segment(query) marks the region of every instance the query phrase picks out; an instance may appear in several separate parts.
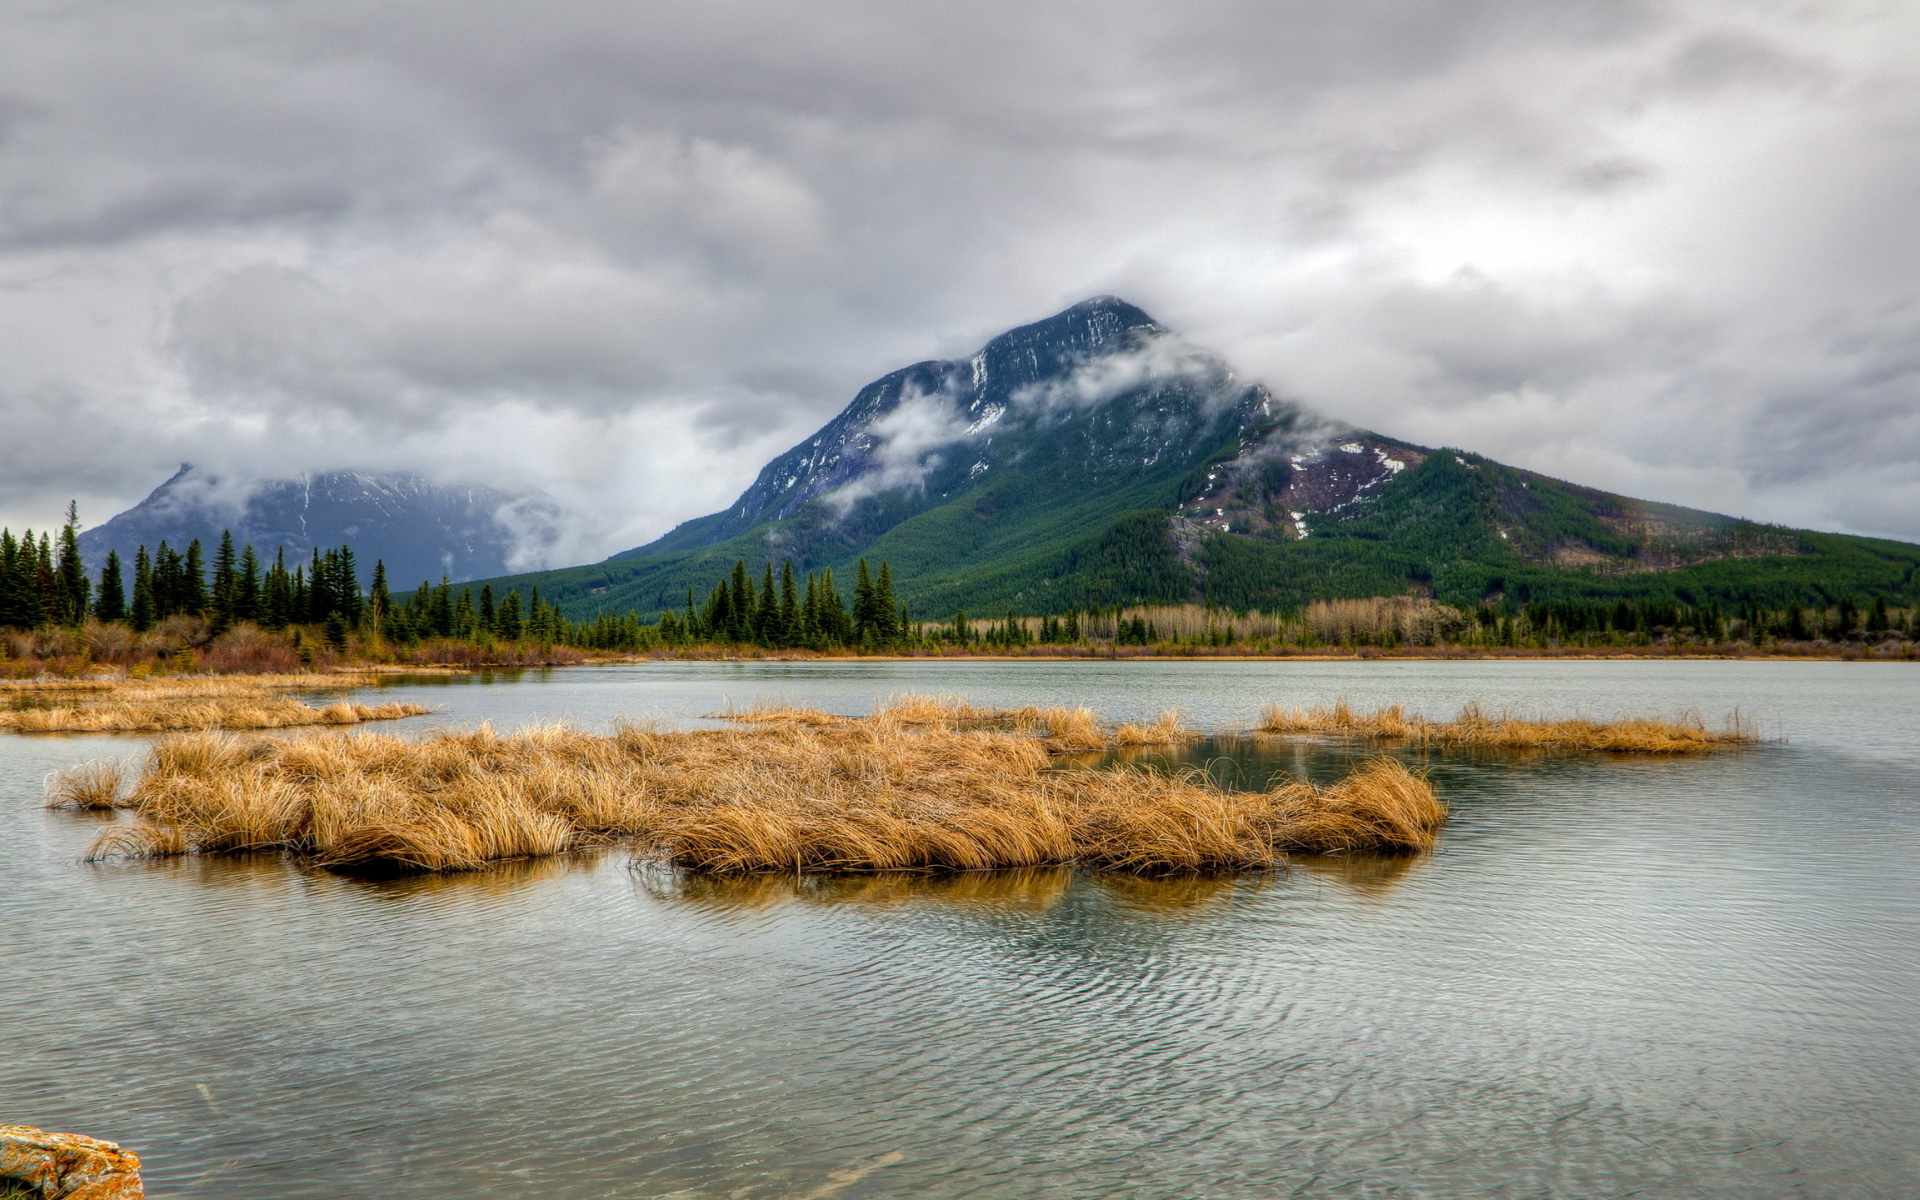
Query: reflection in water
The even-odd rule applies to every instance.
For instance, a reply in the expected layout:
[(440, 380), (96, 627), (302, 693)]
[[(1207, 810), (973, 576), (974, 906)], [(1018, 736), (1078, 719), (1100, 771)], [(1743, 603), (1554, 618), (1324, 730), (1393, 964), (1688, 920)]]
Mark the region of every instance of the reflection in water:
[(1343, 855), (1293, 855), (1288, 860), (1289, 867), (1313, 878), (1338, 883), (1357, 895), (1373, 898), (1381, 898), (1422, 868), (1424, 856), (1348, 854)]
[(1144, 876), (1116, 873), (1101, 873), (1093, 876), (1093, 881), (1104, 894), (1122, 908), (1166, 915), (1187, 915), (1216, 909), (1232, 900), (1262, 889), (1275, 875), (1271, 872), (1248, 872), (1233, 875), (1203, 874), (1164, 876)]
[(662, 901), (726, 911), (770, 908), (791, 902), (825, 906), (885, 907), (919, 903), (965, 908), (1043, 911), (1064, 898), (1074, 872), (1065, 867), (946, 873), (899, 872), (787, 875), (761, 874), (730, 876), (702, 875), (650, 864), (635, 867), (637, 878), (648, 895)]

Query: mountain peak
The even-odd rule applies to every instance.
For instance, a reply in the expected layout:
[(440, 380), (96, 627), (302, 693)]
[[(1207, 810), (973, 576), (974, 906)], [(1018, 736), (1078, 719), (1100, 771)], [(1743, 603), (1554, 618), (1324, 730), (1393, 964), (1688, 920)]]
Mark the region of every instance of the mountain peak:
[(1193, 458), (1275, 413), (1266, 390), (1240, 382), (1222, 359), (1186, 343), (1138, 307), (1116, 296), (1100, 295), (994, 337), (967, 360), (925, 361), (890, 373), (862, 388), (842, 412), (802, 443), (771, 462), (728, 510), (686, 523), (655, 543), (612, 557), (621, 559), (715, 544), (769, 521), (786, 523), (777, 536), (836, 539), (877, 532), (941, 500), (993, 487), (1011, 472), (1045, 471), (1086, 481), (1155, 471), (1181, 473)]

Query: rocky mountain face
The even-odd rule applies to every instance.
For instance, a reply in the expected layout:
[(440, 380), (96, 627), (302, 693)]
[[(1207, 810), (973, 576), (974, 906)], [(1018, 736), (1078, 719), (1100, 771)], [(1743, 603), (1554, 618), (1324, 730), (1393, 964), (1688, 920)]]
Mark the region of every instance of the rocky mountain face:
[(1830, 586), (1901, 593), (1915, 587), (1913, 548), (1871, 549), (1865, 540), (1787, 530), (1605, 493), (1506, 466), (1467, 451), (1417, 446), (1324, 417), (1238, 377), (1226, 361), (1185, 341), (1127, 301), (1102, 296), (994, 338), (969, 359), (914, 363), (865, 386), (832, 422), (769, 464), (729, 509), (685, 523), (658, 540), (595, 565), (522, 577), (503, 586), (535, 586), (577, 616), (610, 609), (648, 614), (683, 604), (689, 586), (702, 593), (738, 559), (841, 569), (860, 556), (890, 561), (898, 589), (922, 611), (1056, 611), (1092, 605), (1201, 600), (1235, 608), (1290, 607), (1320, 598), (1421, 593), (1462, 605), (1512, 598), (1730, 595), (1758, 601)]
[(284, 548), (290, 565), (309, 557), (314, 549), (350, 544), (363, 573), (369, 575), (376, 560), (384, 561), (393, 587), (410, 587), (446, 575), (457, 581), (500, 575), (528, 564), (556, 535), (562, 515), (554, 505), (540, 497), (514, 496), (483, 487), (449, 487), (412, 475), (341, 471), (265, 480), (226, 479), (186, 464), (138, 505), (79, 535), (83, 556), (96, 571), (110, 549), (130, 564), (137, 546), (155, 547), (162, 539), (179, 549), (198, 537), (209, 562), (224, 530), (231, 530), (237, 545), (251, 543), (264, 562)]
[(1242, 382), (1221, 358), (1188, 344), (1123, 299), (1102, 296), (995, 338), (968, 360), (922, 361), (864, 386), (847, 408), (809, 439), (769, 463), (729, 510), (686, 523), (655, 542), (613, 557), (616, 562), (715, 545), (767, 525), (771, 545), (800, 562), (832, 560), (839, 549), (871, 539), (923, 512), (976, 492), (996, 490), (1008, 474), (1042, 474), (1079, 492), (1132, 489), (1144, 479), (1182, 475), (1223, 442), (1233, 441), (1240, 458), (1223, 476), (1237, 481), (1261, 463), (1314, 454), (1317, 443), (1352, 431), (1277, 400), (1262, 386)]

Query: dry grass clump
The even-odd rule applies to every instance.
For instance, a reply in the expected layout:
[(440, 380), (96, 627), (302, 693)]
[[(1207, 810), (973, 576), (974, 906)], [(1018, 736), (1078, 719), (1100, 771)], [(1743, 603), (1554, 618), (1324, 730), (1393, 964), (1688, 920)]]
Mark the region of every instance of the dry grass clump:
[(1468, 704), (1452, 722), (1440, 722), (1406, 714), (1398, 704), (1369, 713), (1356, 713), (1343, 701), (1330, 708), (1302, 709), (1268, 705), (1255, 732), (1268, 735), (1325, 734), (1370, 739), (1405, 741), (1415, 745), (1448, 748), (1483, 748), (1600, 751), (1661, 754), (1694, 753), (1759, 742), (1758, 732), (1736, 715), (1724, 729), (1708, 729), (1696, 712), (1671, 720), (1625, 717), (1607, 721), (1579, 718), (1551, 721), (1521, 719), (1508, 714), (1491, 718), (1475, 704)]
[(0, 696), (11, 696), (16, 707), (0, 710), (0, 728), (26, 733), (55, 732), (126, 732), (278, 728), (313, 725), (346, 725), (420, 715), (430, 711), (423, 706), (398, 703), (374, 706), (343, 702), (316, 708), (284, 694), (289, 690), (339, 689), (357, 682), (352, 676), (295, 675), (202, 678), (198, 679), (95, 680), (82, 683), (44, 683), (6, 686)]
[(1077, 864), (1139, 872), (1268, 867), (1288, 849), (1429, 849), (1445, 811), (1424, 779), (1385, 759), (1328, 788), (1289, 782), (1265, 792), (1229, 793), (1198, 773), (1177, 776), (1129, 770), (1055, 771), (1044, 738), (998, 729), (910, 728), (884, 710), (869, 718), (757, 719), (749, 728), (678, 732), (631, 724), (606, 737), (556, 725), (502, 737), (488, 728), (407, 741), (388, 736), (274, 738), (198, 733), (157, 744), (129, 800), (142, 820), (106, 831), (93, 855), (153, 855), (194, 851), (287, 850), (345, 870), (462, 870), (615, 838), (630, 841), (642, 857), (703, 873), (971, 870)]
[(763, 707), (713, 714), (721, 719), (749, 724), (827, 726), (859, 722), (904, 729), (973, 730), (1002, 729), (1041, 741), (1049, 753), (1082, 754), (1126, 747), (1172, 745), (1197, 740), (1204, 735), (1183, 725), (1181, 710), (1166, 710), (1147, 725), (1125, 724), (1107, 728), (1090, 708), (1061, 706), (994, 709), (976, 706), (961, 697), (908, 694), (891, 697), (868, 718), (841, 717), (810, 709)]
[(122, 781), (122, 770), (119, 764), (97, 760), (72, 767), (55, 774), (48, 788), (48, 807), (88, 810), (110, 810), (118, 806)]

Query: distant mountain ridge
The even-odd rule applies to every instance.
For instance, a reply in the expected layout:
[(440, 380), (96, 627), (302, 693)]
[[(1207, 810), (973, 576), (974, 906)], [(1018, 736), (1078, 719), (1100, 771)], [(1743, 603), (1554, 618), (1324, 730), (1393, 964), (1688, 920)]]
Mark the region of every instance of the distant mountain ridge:
[(237, 544), (251, 543), (266, 562), (284, 547), (290, 566), (318, 549), (351, 544), (363, 574), (369, 575), (376, 560), (384, 561), (393, 587), (411, 587), (426, 578), (437, 583), (443, 574), (458, 582), (503, 574), (519, 565), (529, 544), (552, 540), (562, 519), (557, 507), (540, 497), (515, 496), (485, 487), (448, 487), (414, 474), (337, 471), (261, 480), (228, 479), (185, 464), (138, 505), (79, 535), (83, 558), (96, 570), (110, 549), (129, 562), (139, 544), (151, 549), (164, 539), (179, 550), (198, 537), (210, 557), (224, 530), (231, 530)]
[(898, 590), (922, 613), (942, 617), (957, 609), (1041, 613), (1095, 605), (1198, 600), (1233, 608), (1292, 608), (1317, 598), (1423, 593), (1463, 607), (1490, 601), (1659, 597), (1728, 603), (1830, 602), (1847, 593), (1914, 597), (1920, 546), (1795, 530), (1606, 493), (1511, 467), (1465, 450), (1423, 447), (1330, 419), (1241, 379), (1221, 357), (1188, 344), (1131, 303), (1105, 295), (995, 337), (970, 359), (917, 362), (873, 381), (816, 434), (771, 461), (729, 509), (684, 523), (657, 540), (594, 565), (498, 580), (495, 587), (537, 587), (574, 617), (632, 609), (645, 615), (684, 604), (687, 587), (703, 592), (738, 559), (842, 569), (861, 556), (890, 561)]

